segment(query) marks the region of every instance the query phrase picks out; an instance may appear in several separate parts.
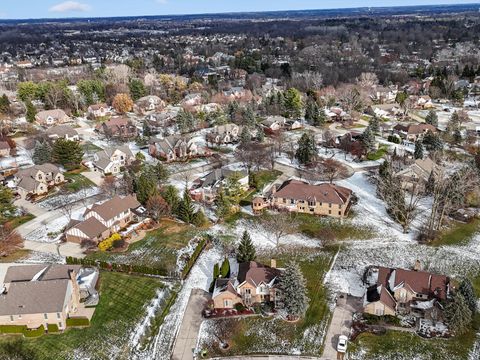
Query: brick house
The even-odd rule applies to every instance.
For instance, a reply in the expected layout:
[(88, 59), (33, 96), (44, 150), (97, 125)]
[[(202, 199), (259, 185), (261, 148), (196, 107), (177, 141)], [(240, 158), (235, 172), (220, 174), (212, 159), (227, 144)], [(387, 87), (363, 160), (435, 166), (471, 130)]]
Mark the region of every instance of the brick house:
[(107, 137), (122, 139), (129, 139), (137, 137), (137, 129), (130, 119), (123, 117), (116, 117), (110, 119), (106, 121), (101, 124), (97, 125), (96, 130), (101, 134)]
[(59, 168), (52, 164), (47, 163), (40, 165), (35, 165), (31, 167), (19, 170), (15, 175), (14, 180), (20, 194), (23, 198), (34, 195), (42, 195), (47, 193), (51, 187), (65, 183), (65, 177)]
[(352, 202), (353, 193), (350, 189), (336, 185), (328, 183), (313, 185), (297, 180), (287, 180), (277, 189), (273, 189), (272, 194), (268, 197), (257, 197), (253, 199), (252, 206), (254, 212), (257, 213), (267, 208), (323, 216), (327, 216), (337, 218), (343, 218), (347, 216)]

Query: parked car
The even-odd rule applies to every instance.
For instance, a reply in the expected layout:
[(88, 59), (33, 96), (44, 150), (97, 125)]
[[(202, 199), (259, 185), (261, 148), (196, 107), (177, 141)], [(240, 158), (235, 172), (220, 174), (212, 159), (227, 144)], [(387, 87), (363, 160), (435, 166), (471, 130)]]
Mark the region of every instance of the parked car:
[(339, 338), (339, 340), (337, 346), (337, 351), (341, 353), (345, 353), (347, 349), (348, 336), (342, 335)]

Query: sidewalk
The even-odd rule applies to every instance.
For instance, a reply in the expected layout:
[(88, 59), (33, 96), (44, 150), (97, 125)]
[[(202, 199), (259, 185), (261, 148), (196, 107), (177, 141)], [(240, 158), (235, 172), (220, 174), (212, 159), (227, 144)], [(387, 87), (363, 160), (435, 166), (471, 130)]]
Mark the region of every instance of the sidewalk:
[(191, 293), (178, 335), (176, 340), (172, 358), (174, 360), (193, 360), (193, 353), (195, 349), (200, 326), (203, 320), (201, 313), (210, 298), (210, 294), (200, 289), (194, 289)]

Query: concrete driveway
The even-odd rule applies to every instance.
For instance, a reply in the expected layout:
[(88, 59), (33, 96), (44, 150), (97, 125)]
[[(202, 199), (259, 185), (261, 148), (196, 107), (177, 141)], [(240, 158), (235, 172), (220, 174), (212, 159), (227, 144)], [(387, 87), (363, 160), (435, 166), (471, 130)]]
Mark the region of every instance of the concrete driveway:
[(194, 289), (191, 293), (178, 335), (176, 340), (172, 358), (174, 360), (194, 360), (193, 353), (195, 349), (199, 332), (200, 326), (203, 320), (202, 316), (202, 312), (206, 304), (210, 300), (211, 295), (205, 291), (200, 289)]
[(322, 357), (325, 360), (335, 360), (338, 358), (338, 354), (336, 350), (339, 336), (344, 335), (349, 336), (352, 320), (353, 313), (359, 311), (362, 306), (362, 299), (349, 296), (346, 294), (338, 294), (337, 303), (333, 313), (332, 319), (329, 327), (327, 333), (324, 346), (324, 351)]

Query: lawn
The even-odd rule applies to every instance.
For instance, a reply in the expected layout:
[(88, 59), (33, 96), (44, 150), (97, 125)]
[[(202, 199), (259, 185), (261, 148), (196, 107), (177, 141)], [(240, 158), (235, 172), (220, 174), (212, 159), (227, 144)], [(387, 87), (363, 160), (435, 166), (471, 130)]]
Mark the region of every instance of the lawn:
[(176, 271), (177, 251), (185, 247), (194, 236), (199, 235), (201, 231), (197, 228), (179, 223), (169, 220), (163, 220), (161, 227), (148, 233), (143, 239), (130, 245), (127, 251), (122, 253), (98, 251), (89, 255), (87, 258), (116, 263), (142, 265), (157, 268), (161, 270), (164, 275), (168, 275)]
[(241, 205), (243, 206), (251, 204), (254, 195), (263, 190), (263, 189), (267, 184), (271, 183), (277, 179), (283, 173), (278, 170), (261, 170), (259, 171), (251, 173), (251, 178), (255, 183), (255, 188), (251, 189), (245, 196), (242, 200)]
[(16, 228), (22, 225), (35, 218), (35, 216), (29, 213), (27, 214), (22, 216), (18, 216), (6, 222), (8, 224), (14, 228)]
[(92, 181), (81, 174), (79, 173), (74, 173), (70, 172), (64, 174), (66, 180), (70, 180), (69, 181), (65, 186), (66, 189), (71, 192), (76, 192), (84, 188), (92, 187), (96, 186)]
[(99, 151), (103, 149), (94, 144), (90, 142), (87, 142), (82, 145), (82, 149), (83, 149), (85, 153), (94, 153)]
[(349, 359), (353, 360), (362, 359), (379, 359), (381, 354), (381, 360), (403, 360), (407, 359), (426, 360), (464, 360), (469, 359), (469, 352), (475, 342), (476, 336), (474, 331), (452, 339), (422, 339), (418, 335), (405, 332), (393, 331), (389, 331), (384, 335), (378, 336), (370, 334), (363, 334), (358, 337), (356, 341), (350, 343)]
[(452, 227), (445, 231), (436, 239), (429, 244), (433, 246), (454, 245), (465, 245), (476, 234), (480, 231), (480, 219), (475, 219), (468, 223), (464, 223), (456, 222)]
[(15, 347), (21, 347), (24, 353), (34, 355), (34, 357), (21, 357), (42, 360), (71, 358), (75, 352), (77, 358), (107, 359), (120, 358), (130, 358), (133, 353), (128, 341), (130, 333), (146, 314), (145, 306), (154, 298), (157, 290), (164, 288), (168, 291), (162, 282), (158, 279), (147, 277), (130, 276), (111, 272), (102, 272), (100, 278), (100, 301), (93, 316), (90, 327), (79, 329), (70, 329), (61, 334), (49, 335), (34, 339), (25, 339), (18, 337), (4, 337), (0, 339), (0, 350), (5, 353), (12, 341), (19, 340)]
[(31, 251), (26, 249), (18, 249), (12, 253), (7, 256), (1, 257), (0, 258), (0, 263), (12, 263), (26, 258), (30, 255)]
[(296, 218), (299, 223), (299, 231), (305, 235), (311, 237), (329, 241), (336, 240), (363, 239), (371, 239), (374, 235), (373, 229), (366, 226), (352, 225), (347, 219), (342, 222), (338, 220), (329, 218), (313, 216), (309, 214), (297, 214)]
[[(204, 345), (207, 350), (209, 356), (221, 355), (226, 356), (266, 353), (275, 354), (290, 354), (298, 350), (304, 355), (319, 356), (322, 352), (324, 335), (330, 319), (330, 312), (327, 303), (327, 291), (323, 284), (323, 279), (331, 264), (336, 248), (313, 253), (302, 251), (294, 253), (285, 253), (277, 257), (277, 266), (284, 267), (288, 260), (296, 259), (300, 265), (307, 282), (309, 305), (305, 317), (297, 323), (289, 323), (277, 318), (250, 317), (239, 319), (229, 319), (228, 327), (230, 348), (226, 351), (220, 351), (215, 339), (209, 338), (214, 341)], [(269, 263), (270, 259), (265, 258), (257, 260), (264, 263)], [(212, 324), (219, 320), (213, 320)]]
[(383, 145), (384, 146), (380, 146), (380, 147), (377, 151), (369, 153), (367, 156), (367, 160), (373, 161), (378, 160), (382, 158), (387, 154), (388, 150), (387, 146)]

